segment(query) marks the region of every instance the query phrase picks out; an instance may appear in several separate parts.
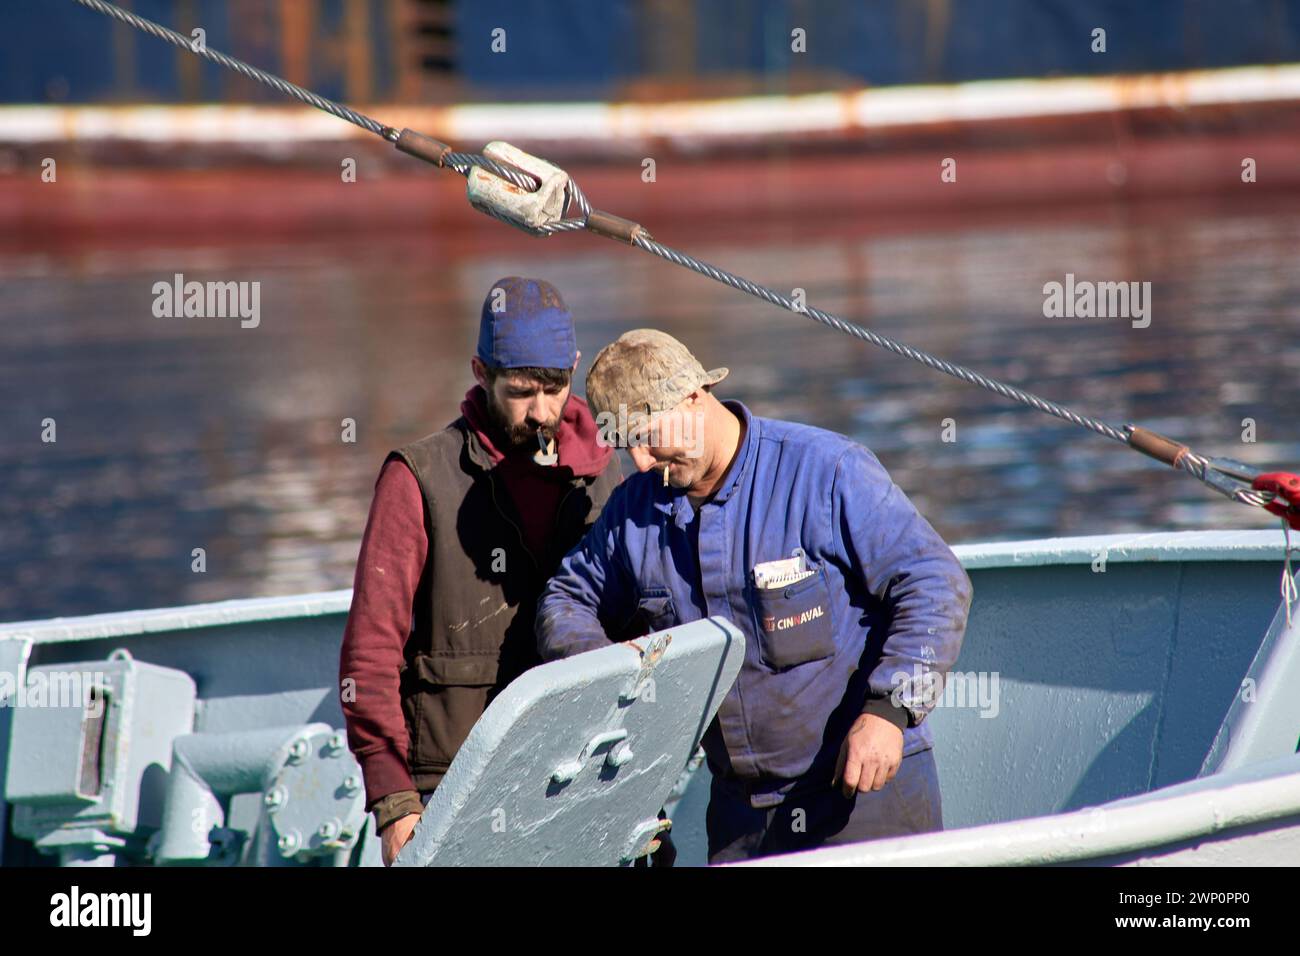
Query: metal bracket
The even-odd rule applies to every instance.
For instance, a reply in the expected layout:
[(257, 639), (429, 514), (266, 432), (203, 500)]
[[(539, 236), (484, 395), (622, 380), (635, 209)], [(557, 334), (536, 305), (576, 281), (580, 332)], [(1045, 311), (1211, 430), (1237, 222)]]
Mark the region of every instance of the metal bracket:
[(672, 824), (671, 819), (662, 819), (657, 818), (644, 821), (636, 826), (628, 842), (620, 862), (628, 864), (640, 858), (651, 854), (659, 849), (660, 842), (657, 838), (659, 834), (671, 828)]
[(626, 645), (636, 650), (642, 656), (640, 669), (627, 688), (620, 695), (621, 703), (628, 704), (637, 700), (644, 691), (658, 665), (672, 640), (671, 633), (664, 632), (654, 636), (647, 647), (643, 649), (637, 641), (627, 641)]

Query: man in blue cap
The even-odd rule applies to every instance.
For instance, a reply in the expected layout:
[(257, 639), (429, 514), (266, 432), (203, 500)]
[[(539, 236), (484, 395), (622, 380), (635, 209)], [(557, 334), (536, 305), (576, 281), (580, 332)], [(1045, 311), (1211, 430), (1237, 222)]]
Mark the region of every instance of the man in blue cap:
[(494, 284), (483, 303), (477, 354), (470, 361), (476, 384), (466, 395), (459, 418), (444, 429), (390, 452), (381, 470), (361, 546), (340, 661), (341, 699), (350, 745), (363, 770), (368, 811), (374, 811), (387, 866), (410, 837), (423, 808), (477, 719), (500, 690), (538, 660), (533, 633), (535, 603), (562, 556), (584, 536), (622, 476), (613, 451), (598, 441), (598, 430), (585, 401), (569, 391), (579, 355), (571, 316), (555, 287), (542, 280), (507, 276)]

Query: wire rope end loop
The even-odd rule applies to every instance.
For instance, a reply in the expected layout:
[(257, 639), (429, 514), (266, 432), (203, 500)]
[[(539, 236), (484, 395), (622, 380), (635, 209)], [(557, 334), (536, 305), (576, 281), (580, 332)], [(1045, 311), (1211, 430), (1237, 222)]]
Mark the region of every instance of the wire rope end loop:
[(570, 178), (562, 169), (501, 141), (494, 141), (483, 147), (482, 156), (501, 165), (513, 167), (534, 177), (539, 183), (535, 191), (529, 191), (480, 166), (472, 166), (467, 177), (467, 193), (471, 205), (483, 212), (508, 222), (533, 235), (547, 235), (543, 228), (561, 222), (567, 200), (566, 191)]
[(1134, 425), (1124, 425), (1129, 445), (1139, 451), (1174, 468), (1180, 468), (1182, 459), (1191, 451), (1187, 446), (1150, 430)]
[(1263, 506), (1267, 511), (1282, 518), (1293, 530), (1300, 530), (1300, 475), (1283, 472), (1274, 472), (1259, 474), (1252, 483), (1252, 490), (1274, 493), (1275, 499)]
[(635, 245), (637, 238), (652, 238), (647, 230), (638, 223), (601, 210), (593, 209), (586, 220), (586, 227), (591, 231), (603, 236)]
[(398, 150), (440, 167), (444, 167), (443, 158), (452, 151), (452, 146), (405, 127), (393, 140), (395, 146)]

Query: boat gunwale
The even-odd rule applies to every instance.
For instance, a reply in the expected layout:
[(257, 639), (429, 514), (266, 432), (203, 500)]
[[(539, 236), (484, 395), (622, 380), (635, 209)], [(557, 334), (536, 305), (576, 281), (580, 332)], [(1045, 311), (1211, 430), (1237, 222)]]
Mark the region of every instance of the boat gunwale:
[(916, 835), (815, 849), (734, 864), (740, 866), (1002, 866), (1084, 863), (1120, 856), (1158, 855), (1158, 849), (1194, 840), (1205, 842), (1255, 826), (1300, 819), (1300, 755), (1289, 755), (1076, 810)]

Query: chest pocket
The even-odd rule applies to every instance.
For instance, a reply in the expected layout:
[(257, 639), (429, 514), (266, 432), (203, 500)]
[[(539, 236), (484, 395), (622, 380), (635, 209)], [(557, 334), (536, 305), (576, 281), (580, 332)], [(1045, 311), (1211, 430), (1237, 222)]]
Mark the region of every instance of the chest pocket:
[(636, 609), (626, 627), (624, 640), (642, 636), (671, 627), (677, 623), (675, 605), (669, 589), (660, 587), (641, 588)]
[(760, 588), (750, 583), (764, 661), (776, 671), (829, 657), (835, 653), (834, 632), (825, 568), (817, 567), (813, 575), (799, 582), (780, 588)]

